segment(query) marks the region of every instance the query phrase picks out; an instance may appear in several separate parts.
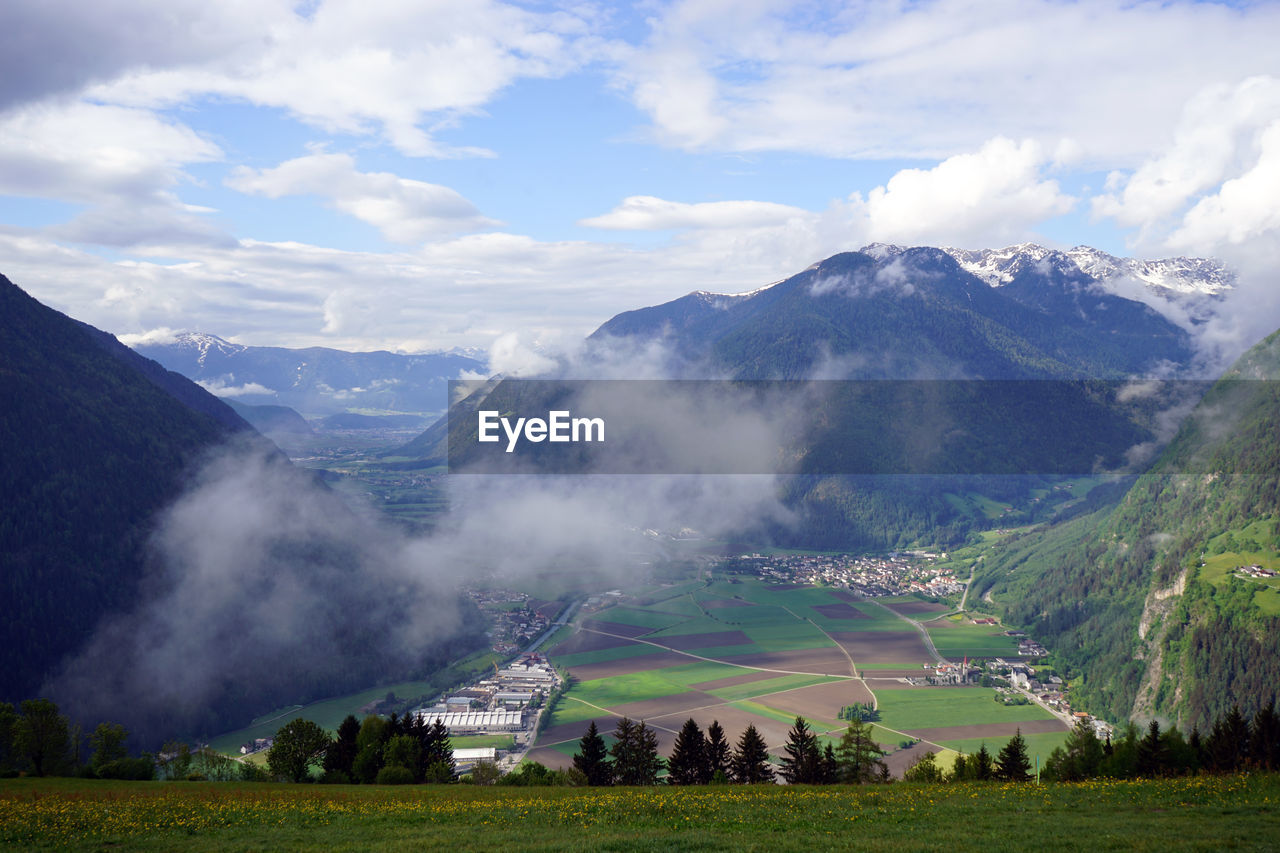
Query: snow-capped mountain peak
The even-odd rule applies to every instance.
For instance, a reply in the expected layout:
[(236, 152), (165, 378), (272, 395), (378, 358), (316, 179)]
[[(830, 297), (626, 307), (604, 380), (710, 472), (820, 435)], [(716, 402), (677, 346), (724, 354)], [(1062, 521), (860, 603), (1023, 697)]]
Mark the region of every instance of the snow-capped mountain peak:
[(1180, 257), (1154, 260), (1119, 258), (1093, 248), (1080, 245), (1064, 253), (1028, 242), (1000, 249), (968, 250), (948, 247), (943, 249), (967, 271), (994, 287), (1009, 283), (1030, 264), (1050, 263), (1066, 274), (1082, 274), (1102, 284), (1121, 278), (1133, 279), (1159, 292), (1195, 296), (1217, 296), (1234, 286), (1235, 275), (1218, 260)]
[(1098, 280), (1105, 281), (1121, 276), (1133, 278), (1155, 289), (1177, 293), (1217, 296), (1231, 289), (1235, 283), (1235, 274), (1219, 261), (1212, 259), (1179, 257), (1154, 260), (1144, 260), (1129, 258), (1118, 258), (1087, 246), (1077, 246), (1066, 253), (1085, 273)]
[(174, 343), (179, 348), (197, 351), (197, 362), (203, 366), (211, 351), (225, 355), (235, 354), (243, 351), (247, 348), (242, 345), (232, 343), (212, 334), (197, 332), (185, 332), (178, 334)]

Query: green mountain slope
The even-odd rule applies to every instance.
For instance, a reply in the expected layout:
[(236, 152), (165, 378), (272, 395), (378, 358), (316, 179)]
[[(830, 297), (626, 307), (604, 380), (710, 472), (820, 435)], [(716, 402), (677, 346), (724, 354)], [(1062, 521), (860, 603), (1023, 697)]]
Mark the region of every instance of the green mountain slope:
[(1275, 579), (1249, 577), (1237, 567), (1257, 565), (1280, 571), (1280, 434), (1280, 335), (1278, 331), (1253, 348), (1210, 390), (1151, 469), (1137, 481), (1117, 506), (1014, 541), (984, 562), (975, 593), (989, 593), (1014, 622), (1024, 625), (1059, 654), (1081, 681), (1075, 694), (1092, 710), (1114, 717), (1154, 717), (1202, 726), (1237, 703), (1247, 714), (1274, 701), (1280, 681), (1280, 586)]
[(211, 446), (250, 426), (208, 392), (128, 350), (112, 337), (45, 307), (0, 275), (0, 525), (0, 600), (6, 617), (0, 621), (0, 697), (23, 698), (37, 689), (50, 668), (84, 642), (103, 614), (126, 606), (136, 591), (141, 572), (140, 548), (154, 512), (178, 495), (186, 468)]

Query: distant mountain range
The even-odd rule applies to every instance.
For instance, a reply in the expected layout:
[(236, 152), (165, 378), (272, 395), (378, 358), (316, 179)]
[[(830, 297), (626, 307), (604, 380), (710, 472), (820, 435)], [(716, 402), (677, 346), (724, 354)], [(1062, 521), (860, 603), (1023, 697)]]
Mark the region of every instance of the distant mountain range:
[(446, 410), (448, 380), (485, 374), (486, 364), (469, 354), (450, 352), (410, 355), (382, 351), (351, 352), (319, 347), (299, 349), (237, 345), (211, 334), (182, 333), (170, 342), (135, 344), (137, 352), (192, 380), (218, 396), (256, 405), (283, 405), (309, 416), (324, 416), (358, 410), (433, 416)]
[[(995, 287), (1010, 283), (1028, 267), (1048, 265), (1070, 273), (1073, 267), (1103, 286), (1113, 286), (1118, 279), (1130, 279), (1161, 293), (1201, 296), (1219, 296), (1232, 289), (1236, 282), (1235, 274), (1218, 260), (1180, 257), (1155, 260), (1120, 258), (1086, 246), (1079, 246), (1064, 252), (1026, 243), (999, 249), (971, 250), (944, 248), (963, 268)], [(862, 250), (883, 254), (898, 254), (902, 248), (883, 244), (874, 244)]]
[(663, 305), (624, 312), (605, 323), (590, 337), (601, 344), (611, 338), (665, 339), (684, 360), (689, 371), (740, 378), (1111, 378), (1186, 367), (1194, 355), (1189, 334), (1146, 304), (1115, 294), (1062, 252), (971, 253), (963, 262), (947, 250), (925, 247), (906, 249), (878, 244), (858, 252), (835, 255), (779, 283), (746, 294), (726, 295), (698, 291)]
[[(1063, 253), (1030, 246), (956, 257), (957, 250), (879, 245), (830, 257), (783, 281), (747, 293), (730, 295), (698, 291), (661, 305), (624, 312), (604, 323), (589, 339), (588, 353), (658, 343), (669, 355), (674, 378), (795, 379), (1119, 379), (1136, 375), (1177, 375), (1189, 368), (1195, 354), (1189, 333), (1142, 302), (1120, 296), (1082, 268), (1127, 270), (1126, 262), (1089, 249)], [(819, 475), (786, 480), (786, 500), (797, 511), (798, 524), (769, 531), (777, 544), (833, 548), (894, 547), (928, 535), (954, 542), (991, 521), (975, 509), (969, 493), (976, 490), (1013, 508), (1002, 524), (1028, 519), (1047, 508), (1031, 499), (1032, 482), (1016, 478), (971, 480), (919, 477), (910, 481)], [(1192, 292), (1206, 299), (1229, 285), (1229, 273), (1213, 262), (1172, 261), (1134, 268), (1170, 292)], [(844, 451), (840, 435), (884, 436), (852, 425), (834, 408), (809, 446), (789, 448), (789, 454), (806, 459), (805, 471), (842, 470), (833, 463)], [(451, 428), (440, 422), (392, 454), (438, 462), (444, 460)], [(1112, 413), (1093, 407), (1077, 427), (1117, 429)], [(465, 421), (480, 401), (476, 396), (455, 405), (453, 421)], [(985, 413), (999, 423), (1000, 411)], [(492, 383), (479, 396), (501, 387)]]

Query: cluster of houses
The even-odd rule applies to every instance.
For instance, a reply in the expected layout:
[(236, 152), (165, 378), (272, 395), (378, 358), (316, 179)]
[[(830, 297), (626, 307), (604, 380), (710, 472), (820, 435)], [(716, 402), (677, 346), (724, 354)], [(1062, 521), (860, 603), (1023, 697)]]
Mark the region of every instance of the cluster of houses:
[(557, 602), (536, 602), (524, 593), (498, 589), (471, 589), (467, 594), (485, 615), (491, 627), (486, 632), (492, 650), (503, 655), (516, 653), (549, 627), (551, 620), (563, 605)]
[(1097, 719), (1082, 711), (1072, 712), (1071, 706), (1066, 695), (1066, 685), (1060, 676), (1049, 673), (1037, 673), (1035, 668), (1022, 661), (1009, 661), (999, 658), (989, 661), (986, 665), (989, 674), (1005, 679), (1010, 684), (1009, 688), (997, 688), (998, 692), (1010, 696), (1017, 695), (1017, 691), (1031, 694), (1046, 707), (1061, 714), (1067, 714), (1078, 720), (1082, 719), (1090, 723), (1099, 737), (1105, 737), (1111, 733), (1111, 726), (1105, 722)]
[[(1002, 633), (1007, 636), (1017, 639), (1019, 644), (1018, 655), (1022, 657), (1038, 658), (1047, 656), (1049, 652), (1037, 641), (1028, 637), (1023, 631), (1009, 630)], [(991, 619), (986, 621), (974, 620), (976, 624), (995, 624), (997, 620)]]
[(274, 737), (265, 737), (263, 738), (257, 738), (251, 741), (242, 744), (239, 751), (242, 755), (246, 755), (269, 750), (273, 745), (274, 741)]
[(1250, 577), (1259, 578), (1271, 578), (1277, 575), (1276, 571), (1264, 568), (1261, 565), (1255, 564), (1254, 565), (1237, 567), (1235, 571), (1239, 574)]
[(963, 663), (948, 662), (937, 664), (924, 663), (923, 668), (932, 672), (919, 678), (908, 678), (909, 683), (924, 685), (954, 685), (958, 686), (978, 682), (982, 674), (981, 666), (969, 663), (966, 659)]
[(758, 563), (757, 573), (763, 578), (781, 583), (825, 584), (846, 586), (867, 597), (887, 596), (917, 593), (929, 596), (940, 596), (962, 592), (963, 584), (956, 581), (951, 570), (933, 565), (936, 560), (945, 559), (947, 555), (923, 551), (891, 552), (886, 558), (847, 554), (833, 555), (778, 555), (767, 557), (757, 554), (743, 555), (737, 560)]

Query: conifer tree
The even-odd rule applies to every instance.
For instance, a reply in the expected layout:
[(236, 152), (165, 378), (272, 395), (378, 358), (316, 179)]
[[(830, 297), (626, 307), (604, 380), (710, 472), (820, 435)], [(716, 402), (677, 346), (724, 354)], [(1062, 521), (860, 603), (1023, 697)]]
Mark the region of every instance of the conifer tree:
[(717, 773), (729, 774), (730, 747), (723, 729), (718, 721), (713, 720), (706, 733), (706, 759), (704, 768), (705, 782), (711, 782), (715, 777)]
[(448, 731), (441, 718), (437, 717), (435, 722), (431, 724), (422, 742), (422, 762), (425, 767), (424, 781), (437, 783), (454, 782), (456, 775), (456, 767)]
[(1250, 751), (1252, 764), (1260, 769), (1271, 771), (1280, 769), (1280, 718), (1273, 704), (1260, 709), (1253, 717), (1250, 729)]
[(704, 734), (693, 718), (689, 718), (677, 735), (668, 764), (668, 783), (674, 785), (706, 784), (709, 780), (706, 771), (707, 744)]
[(972, 778), (979, 781), (985, 781), (993, 779), (995, 775), (994, 763), (991, 755), (984, 742), (978, 752), (973, 757), (970, 773)]
[(1136, 767), (1138, 775), (1146, 777), (1151, 777), (1163, 775), (1167, 772), (1169, 763), (1169, 752), (1166, 741), (1161, 733), (1159, 724), (1157, 720), (1151, 719), (1146, 736), (1138, 743)]
[(768, 753), (766, 744), (753, 724), (749, 724), (747, 728), (742, 734), (730, 759), (730, 773), (734, 782), (740, 784), (757, 784), (772, 783), (774, 779), (774, 772), (768, 761)]
[(642, 722), (635, 724), (625, 716), (617, 725), (615, 732), (615, 742), (610, 750), (615, 783), (621, 785), (655, 785), (664, 762), (658, 755), (656, 734)]
[(1019, 726), (1015, 734), (1000, 751), (996, 761), (996, 778), (1006, 781), (1024, 782), (1030, 779), (1030, 763), (1027, 753), (1026, 740), (1022, 737)]
[(1243, 767), (1250, 750), (1249, 741), (1249, 727), (1238, 706), (1233, 706), (1227, 714), (1215, 722), (1206, 744), (1208, 763), (1211, 770), (1221, 773), (1235, 772)]
[(839, 780), (840, 767), (832, 745), (829, 741), (825, 746), (819, 761), (815, 782), (819, 784), (836, 784)]
[(341, 773), (350, 780), (352, 776), (353, 765), (358, 752), (357, 741), (360, 730), (360, 723), (354, 715), (348, 715), (338, 727), (336, 741), (328, 748), (323, 763), (323, 769), (328, 773)]
[(589, 786), (607, 786), (613, 783), (613, 772), (608, 760), (608, 752), (603, 737), (599, 734), (595, 721), (592, 721), (580, 741), (579, 752), (573, 756), (573, 765), (584, 774)]
[(821, 756), (816, 737), (803, 717), (797, 716), (784, 747), (784, 755), (781, 760), (783, 777), (790, 784), (814, 784), (819, 782), (821, 771)]
[(851, 719), (835, 751), (839, 769), (839, 781), (850, 784), (861, 784), (875, 781), (878, 777), (878, 767), (884, 754), (883, 750), (872, 738), (872, 726), (859, 719)]
[(1058, 781), (1079, 781), (1097, 776), (1104, 756), (1103, 745), (1098, 739), (1091, 723), (1081, 718), (1076, 724), (1062, 746), (1054, 749), (1045, 763), (1045, 771), (1049, 778)]

